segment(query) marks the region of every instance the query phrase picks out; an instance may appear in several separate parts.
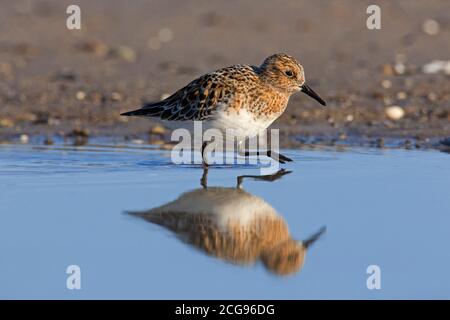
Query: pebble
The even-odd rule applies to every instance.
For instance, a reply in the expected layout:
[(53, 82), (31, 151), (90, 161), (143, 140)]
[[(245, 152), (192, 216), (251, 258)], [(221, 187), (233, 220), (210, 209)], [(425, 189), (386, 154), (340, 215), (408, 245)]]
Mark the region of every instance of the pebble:
[(9, 128), (14, 126), (14, 122), (10, 119), (6, 118), (2, 118), (1, 120), (0, 118), (0, 127)]
[(396, 95), (398, 100), (403, 100), (407, 98), (407, 93), (402, 91), (399, 92), (398, 91)]
[(388, 89), (392, 87), (392, 82), (389, 80), (385, 80), (387, 79), (383, 80), (382, 81), (381, 83), (383, 87), (384, 88)]
[(402, 107), (398, 106), (390, 106), (385, 109), (385, 113), (389, 119), (396, 121), (399, 120), (404, 117), (405, 113), (405, 112)]
[(163, 134), (167, 131), (166, 130), (163, 126), (157, 125), (153, 127), (149, 130), (149, 134), (160, 135), (165, 135)]
[(111, 99), (114, 101), (122, 101), (123, 99), (123, 97), (121, 93), (116, 92), (112, 92), (111, 95)]
[(122, 59), (128, 62), (132, 62), (136, 61), (137, 56), (135, 51), (131, 48), (127, 46), (122, 46), (119, 46), (113, 50), (113, 55), (116, 55)]
[(394, 73), (394, 69), (391, 64), (387, 64), (383, 65), (383, 74), (389, 76), (390, 76), (394, 75), (395, 71)]
[(435, 20), (431, 19), (427, 19), (427, 20), (423, 22), (422, 27), (423, 31), (427, 34), (431, 36), (433, 36), (437, 35), (440, 31), (440, 27), (439, 23)]
[(21, 134), (19, 138), (20, 142), (24, 144), (27, 144), (29, 141), (29, 136), (26, 134)]
[(441, 72), (441, 71), (448, 75), (450, 75), (450, 61), (434, 60), (429, 63), (425, 64), (422, 68), (423, 73), (430, 74), (435, 74)]
[(396, 74), (401, 75), (405, 73), (406, 69), (405, 65), (402, 63), (396, 63), (394, 67), (394, 71), (395, 69)]
[(88, 41), (84, 43), (80, 46), (82, 50), (93, 54), (100, 57), (103, 57), (107, 55), (109, 51), (109, 47), (107, 45), (100, 41), (96, 40), (91, 40), (93, 41)]
[(433, 92), (430, 92), (427, 96), (427, 97), (430, 101), (434, 101), (433, 102), (437, 100), (437, 94)]
[(76, 94), (76, 99), (79, 100), (84, 100), (86, 97), (86, 93), (83, 91), (78, 91)]

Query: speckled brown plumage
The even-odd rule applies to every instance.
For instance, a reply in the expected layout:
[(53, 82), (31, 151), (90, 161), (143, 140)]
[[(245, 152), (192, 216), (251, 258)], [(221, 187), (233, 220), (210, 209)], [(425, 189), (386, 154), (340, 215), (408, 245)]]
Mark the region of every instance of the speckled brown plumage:
[[(237, 65), (221, 69), (204, 75), (196, 79), (167, 98), (159, 102), (146, 104), (140, 109), (122, 114), (129, 116), (147, 116), (169, 121), (188, 121), (197, 120), (213, 122), (212, 126), (222, 130), (232, 129), (235, 124), (240, 130), (243, 136), (253, 136), (257, 130), (241, 130), (246, 126), (255, 127), (259, 130), (267, 127), (284, 112), (287, 106), (289, 98), (293, 93), (302, 90), (305, 80), (303, 67), (292, 57), (286, 54), (276, 54), (269, 57), (259, 66)], [(244, 113), (251, 115), (239, 121), (239, 116)], [(244, 123), (236, 123), (240, 121)]]
[(164, 227), (172, 231), (183, 241), (208, 254), (235, 264), (250, 265), (260, 260), (272, 272), (279, 274), (286, 274), (297, 272), (303, 264), (306, 249), (301, 242), (296, 241), (290, 236), (287, 224), (281, 216), (277, 214), (275, 210), (261, 198), (250, 194), (242, 189), (214, 187), (213, 188), (193, 190), (182, 195), (176, 200), (157, 208), (142, 212), (131, 213), (150, 222)]

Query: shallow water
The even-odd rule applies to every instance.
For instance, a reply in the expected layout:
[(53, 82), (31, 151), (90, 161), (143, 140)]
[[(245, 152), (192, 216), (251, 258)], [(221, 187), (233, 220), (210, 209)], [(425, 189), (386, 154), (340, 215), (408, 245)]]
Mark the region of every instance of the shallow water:
[[(272, 182), (243, 179), (243, 190), (235, 191), (237, 176), (259, 174), (258, 167), (210, 168), (208, 175), (208, 188), (205, 192), (200, 185), (203, 170), (198, 166), (177, 166), (170, 164), (168, 152), (148, 148), (8, 146), (1, 145), (0, 153), (0, 298), (56, 298), (67, 299), (90, 298), (262, 298), (266, 299), (337, 298), (450, 298), (450, 196), (450, 175), (449, 154), (432, 151), (378, 150), (354, 149), (345, 152), (327, 151), (285, 151), (295, 162), (282, 166), (291, 172)], [(204, 231), (194, 220), (185, 221), (183, 215), (169, 217), (163, 222), (184, 230), (184, 234), (178, 234), (148, 221), (151, 209), (175, 200), (182, 194), (196, 189), (199, 194), (216, 192), (223, 204), (216, 206), (211, 229), (220, 236), (226, 234), (226, 218), (244, 225), (261, 211), (288, 228), (293, 239), (304, 240), (326, 225), (327, 232), (307, 250), (303, 266), (288, 276), (280, 276), (250, 252), (276, 231), (261, 218), (256, 225), (263, 235), (230, 232), (233, 243), (223, 242), (221, 251), (210, 244), (195, 244), (195, 235)], [(81, 290), (67, 290), (66, 285), (66, 267), (77, 264), (81, 269)], [(209, 214), (204, 195), (196, 198), (194, 191), (187, 204), (177, 204), (180, 212), (195, 210)], [(381, 289), (369, 290), (366, 285), (368, 265), (379, 265), (381, 272)], [(127, 214), (128, 210), (138, 212), (144, 219)], [(190, 236), (187, 227), (195, 234)]]

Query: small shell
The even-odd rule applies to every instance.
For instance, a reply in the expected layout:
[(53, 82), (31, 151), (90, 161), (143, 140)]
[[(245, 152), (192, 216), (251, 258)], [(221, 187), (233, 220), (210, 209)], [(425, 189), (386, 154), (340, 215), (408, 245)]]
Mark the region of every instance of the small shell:
[(404, 109), (402, 107), (398, 106), (390, 106), (385, 109), (386, 116), (390, 119), (395, 121), (399, 120), (404, 117), (405, 113)]

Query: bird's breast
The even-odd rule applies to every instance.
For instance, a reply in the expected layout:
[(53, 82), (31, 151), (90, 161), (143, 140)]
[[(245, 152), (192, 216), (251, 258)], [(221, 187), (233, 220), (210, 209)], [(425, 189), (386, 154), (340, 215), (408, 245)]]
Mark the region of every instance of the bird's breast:
[(212, 128), (216, 128), (227, 134), (232, 134), (240, 138), (247, 138), (256, 136), (269, 127), (272, 122), (278, 117), (271, 114), (257, 114), (246, 108), (241, 108), (238, 110), (233, 109), (229, 110), (225, 110), (218, 112), (213, 120), (206, 122), (206, 125)]

